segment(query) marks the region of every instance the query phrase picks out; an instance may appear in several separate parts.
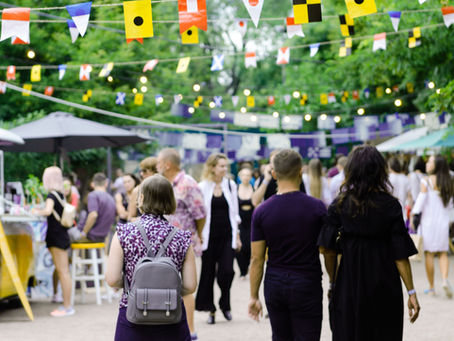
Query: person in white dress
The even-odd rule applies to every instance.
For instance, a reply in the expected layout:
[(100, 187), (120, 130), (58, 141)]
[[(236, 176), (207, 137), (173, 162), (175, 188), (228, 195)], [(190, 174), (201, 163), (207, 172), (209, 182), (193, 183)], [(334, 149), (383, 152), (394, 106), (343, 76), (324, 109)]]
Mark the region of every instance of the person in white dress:
[(426, 170), (429, 175), (428, 178), (421, 181), (421, 189), (412, 211), (413, 215), (421, 213), (421, 220), (418, 232), (422, 236), (425, 255), (426, 272), (429, 284), (429, 288), (425, 292), (435, 296), (434, 279), (434, 259), (435, 255), (439, 254), (439, 264), (443, 283), (442, 285), (448, 298), (452, 298), (452, 290), (448, 281), (449, 261), (448, 257), (449, 241), (449, 211), (453, 209), (453, 199), (454, 190), (447, 162), (442, 156), (431, 156), (426, 165)]
[(347, 164), (348, 158), (344, 156), (341, 156), (338, 160), (336, 166), (339, 172), (339, 173), (332, 178), (331, 179), (329, 183), (329, 187), (332, 201), (336, 198), (339, 193), (340, 188), (345, 179), (344, 170), (345, 165)]
[(318, 199), (322, 200), (327, 207), (331, 203), (332, 199), (327, 179), (322, 176), (322, 165), (319, 159), (313, 159), (309, 162), (308, 169), (308, 173), (303, 173), (303, 180), (306, 191), (307, 194)]
[(393, 157), (388, 161), (389, 169), (390, 169), (389, 180), (392, 186), (392, 192), (393, 196), (397, 198), (402, 206), (403, 214), (404, 218), (407, 217), (406, 213), (405, 208), (407, 204), (407, 200), (411, 203), (410, 184), (408, 178), (403, 174), (402, 170), (402, 166), (400, 162), (397, 158)]
[(410, 186), (410, 190), (413, 200), (416, 200), (420, 191), (420, 185), (421, 181), (425, 175), (425, 172), (426, 164), (424, 160), (421, 156), (418, 156), (413, 168), (413, 171), (408, 174), (408, 177)]

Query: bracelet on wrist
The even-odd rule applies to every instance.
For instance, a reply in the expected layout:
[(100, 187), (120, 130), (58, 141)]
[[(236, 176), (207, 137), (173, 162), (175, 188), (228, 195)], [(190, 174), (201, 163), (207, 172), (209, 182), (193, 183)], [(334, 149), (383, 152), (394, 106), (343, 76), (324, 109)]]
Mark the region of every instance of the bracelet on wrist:
[(414, 289), (412, 289), (408, 291), (408, 295), (410, 296), (414, 294), (416, 294), (416, 290)]

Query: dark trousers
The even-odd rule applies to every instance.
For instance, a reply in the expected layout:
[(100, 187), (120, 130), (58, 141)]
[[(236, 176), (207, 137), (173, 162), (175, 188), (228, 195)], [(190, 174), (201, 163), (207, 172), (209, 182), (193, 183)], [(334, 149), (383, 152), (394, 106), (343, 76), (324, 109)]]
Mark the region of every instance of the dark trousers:
[(323, 293), (321, 283), (321, 278), (313, 279), (301, 274), (268, 268), (265, 276), (264, 287), (265, 300), (272, 328), (272, 341), (319, 341), (320, 339), (322, 320), (322, 297)]
[(242, 228), (240, 225), (240, 238), (242, 245), (240, 252), (236, 253), (236, 258), (238, 265), (240, 269), (240, 275), (245, 277), (248, 273), (250, 263), (251, 253), (251, 231), (250, 227), (248, 228)]
[(214, 304), (214, 283), (215, 277), (221, 292), (221, 297), (219, 301), (219, 306), (222, 311), (230, 311), (230, 290), (234, 275), (233, 265), (234, 255), (234, 251), (231, 246), (231, 238), (210, 238), (208, 248), (202, 253), (202, 266), (198, 290), (196, 297), (196, 310), (201, 311), (206, 311), (215, 312), (216, 308)]

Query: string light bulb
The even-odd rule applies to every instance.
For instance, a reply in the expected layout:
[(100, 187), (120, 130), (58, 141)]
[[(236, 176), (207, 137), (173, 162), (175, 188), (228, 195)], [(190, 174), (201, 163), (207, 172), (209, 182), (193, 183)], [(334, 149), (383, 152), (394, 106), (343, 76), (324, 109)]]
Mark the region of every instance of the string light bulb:
[(426, 114), (422, 113), (420, 115), (420, 119), (423, 120), (427, 119), (426, 118)]
[(224, 112), (220, 112), (219, 114), (219, 118), (222, 119), (224, 119), (226, 115), (225, 114)]
[(394, 101), (394, 105), (397, 107), (401, 107), (402, 105), (402, 101), (401, 99), (397, 99)]
[(212, 101), (209, 103), (209, 107), (213, 109), (214, 108), (216, 107), (216, 104)]
[(243, 94), (246, 96), (250, 96), (251, 94), (251, 90), (249, 89), (244, 89)]
[(301, 95), (299, 91), (294, 91), (292, 95), (293, 97), (293, 98), (297, 99), (300, 98)]
[(242, 113), (246, 113), (247, 112), (247, 108), (245, 107), (241, 107), (240, 112)]
[(341, 117), (337, 115), (334, 117), (334, 121), (337, 123), (339, 123), (341, 121)]
[(289, 116), (285, 116), (284, 118), (284, 122), (287, 123), (291, 122), (290, 121), (290, 117)]
[(36, 55), (36, 54), (33, 50), (29, 50), (28, 49), (27, 56), (29, 59), (34, 59)]
[(142, 86), (141, 88), (141, 92), (145, 93), (146, 91), (147, 93), (147, 89), (148, 90), (146, 86)]
[(327, 115), (325, 114), (321, 114), (320, 119), (324, 121), (327, 119)]
[(252, 122), (256, 122), (257, 120), (257, 116), (255, 115), (251, 115), (250, 119)]
[(434, 89), (435, 87), (435, 83), (432, 81), (431, 80), (428, 84), (428, 88), (430, 89)]
[(312, 118), (313, 117), (309, 114), (306, 114), (304, 117), (305, 120), (309, 122)]
[(189, 113), (192, 114), (196, 111), (195, 110), (194, 107), (189, 107), (188, 110)]
[(436, 91), (437, 94), (440, 94), (441, 93), (441, 89), (439, 87)]
[(360, 115), (361, 116), (365, 114), (365, 109), (363, 108), (358, 108), (357, 112), (359, 116)]
[(141, 76), (140, 79), (139, 79), (142, 84), (145, 84), (148, 80), (146, 76)]
[(196, 83), (196, 84), (193, 85), (193, 91), (195, 92), (199, 92), (201, 90), (201, 86), (200, 85)]
[(386, 88), (385, 90), (386, 94), (391, 94), (392, 92), (391, 88)]
[(133, 88), (132, 91), (135, 95), (136, 94), (138, 90), (136, 89), (138, 88)]
[(273, 116), (274, 118), (278, 118), (279, 116), (279, 112), (275, 111), (274, 113), (273, 111)]

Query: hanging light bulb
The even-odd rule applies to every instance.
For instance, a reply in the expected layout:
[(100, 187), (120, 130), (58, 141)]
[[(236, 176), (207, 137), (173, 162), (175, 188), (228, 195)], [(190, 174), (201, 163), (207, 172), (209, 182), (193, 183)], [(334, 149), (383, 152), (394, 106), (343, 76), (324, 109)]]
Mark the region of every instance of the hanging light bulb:
[(397, 107), (403, 106), (402, 105), (402, 101), (401, 99), (397, 99), (394, 101), (394, 105)]
[(201, 86), (200, 85), (196, 83), (196, 84), (193, 85), (193, 91), (198, 92), (201, 90)]
[(218, 116), (220, 117), (218, 118), (224, 119), (226, 115), (225, 114), (224, 112), (220, 112)]
[(291, 122), (290, 121), (290, 117), (289, 116), (285, 116), (284, 118), (284, 122), (287, 123)]
[(216, 104), (212, 101), (209, 103), (209, 107), (213, 109), (214, 108), (216, 107)]
[(357, 112), (360, 116), (365, 114), (365, 109), (363, 108), (358, 108)]
[(27, 56), (29, 59), (34, 59), (36, 55), (36, 54), (33, 50), (29, 50), (28, 49)]
[(148, 80), (146, 76), (141, 76), (140, 79), (139, 79), (142, 84), (145, 84)]
[(108, 82), (113, 82), (113, 77), (112, 76), (108, 76), (107, 79)]
[(244, 89), (243, 94), (246, 96), (250, 96), (251, 94), (251, 90), (247, 89)]
[(273, 111), (273, 116), (274, 118), (278, 118), (279, 116), (279, 112), (275, 111), (274, 113)]
[(391, 94), (392, 92), (391, 88), (386, 88), (385, 90), (386, 94)]
[(337, 115), (334, 117), (334, 121), (337, 123), (339, 123), (341, 121), (341, 117)]
[(431, 80), (428, 84), (428, 88), (430, 89), (434, 89), (435, 87), (435, 83), (432, 81)]
[(420, 119), (423, 120), (427, 119), (426, 118), (426, 114), (422, 113), (420, 115)]
[(293, 98), (297, 99), (300, 98), (301, 95), (299, 91), (294, 91), (292, 95), (293, 97)]
[(141, 88), (141, 92), (145, 93), (146, 91), (147, 93), (147, 89), (148, 90), (146, 86), (142, 86)]
[(135, 88), (133, 88), (132, 91), (135, 95), (136, 94), (138, 90)]
[(196, 111), (195, 110), (194, 107), (189, 107), (188, 110), (189, 113), (192, 114)]
[(241, 107), (240, 112), (242, 113), (246, 113), (247, 112), (247, 108), (245, 107)]
[(313, 117), (309, 114), (306, 114), (304, 117), (305, 120), (309, 122), (312, 118)]
[(327, 119), (327, 115), (326, 114), (322, 114), (320, 117), (321, 120), (325, 121)]

